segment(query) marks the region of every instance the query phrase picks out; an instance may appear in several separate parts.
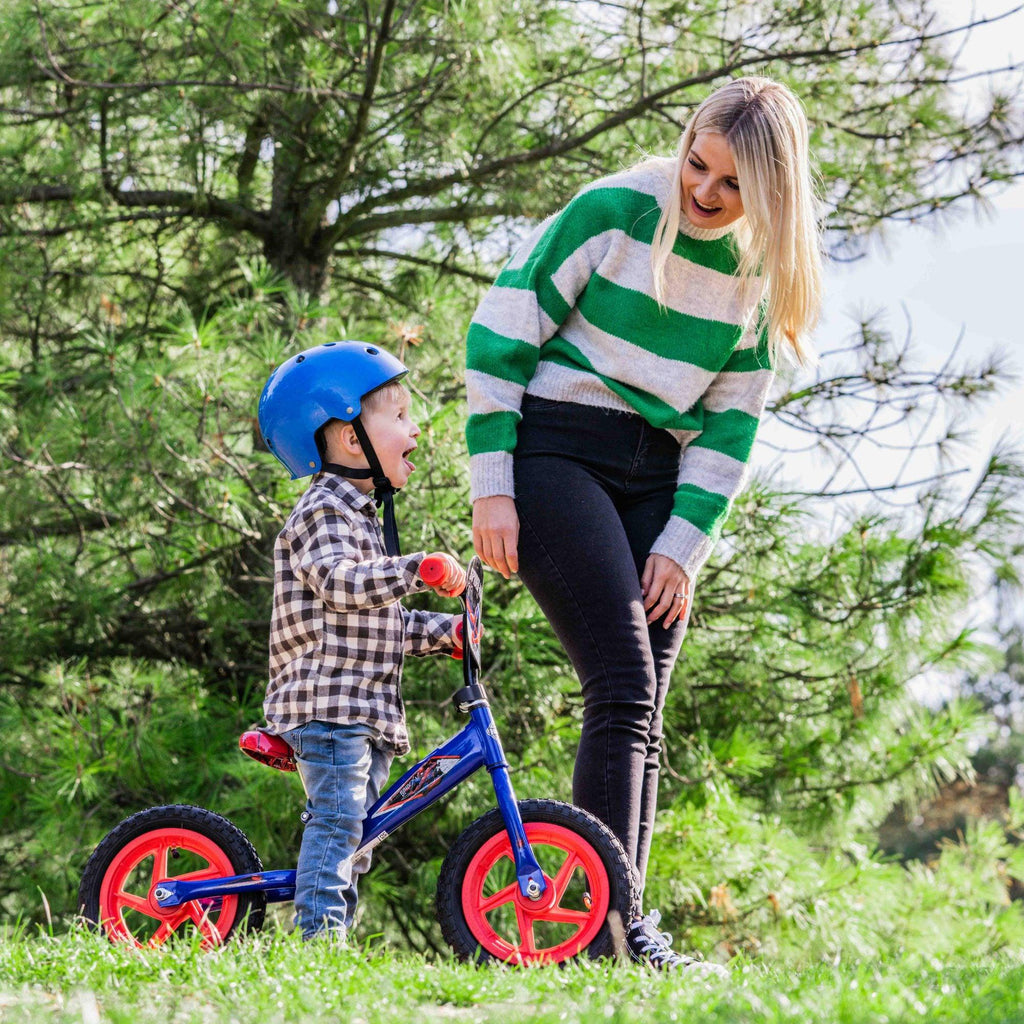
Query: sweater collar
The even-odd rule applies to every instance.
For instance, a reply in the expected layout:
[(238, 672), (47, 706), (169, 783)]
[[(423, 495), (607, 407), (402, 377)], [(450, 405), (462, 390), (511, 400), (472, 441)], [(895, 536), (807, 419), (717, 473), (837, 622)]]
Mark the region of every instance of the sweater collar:
[(730, 233), (733, 229), (733, 224), (718, 228), (700, 228), (691, 223), (684, 212), (680, 211), (679, 233), (683, 234), (696, 240), (709, 241), (721, 239)]

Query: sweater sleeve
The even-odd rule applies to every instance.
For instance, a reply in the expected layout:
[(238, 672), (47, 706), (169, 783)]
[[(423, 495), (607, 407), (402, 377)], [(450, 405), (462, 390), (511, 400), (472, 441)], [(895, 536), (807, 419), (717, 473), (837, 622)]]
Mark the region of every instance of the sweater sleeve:
[(768, 356), (766, 327), (749, 332), (708, 387), (700, 400), (703, 423), (703, 431), (683, 450), (672, 514), (664, 530), (652, 547), (651, 552), (666, 555), (679, 564), (693, 582), (708, 558), (718, 538), (733, 501), (742, 489), (753, 444), (774, 375)]
[(512, 463), (523, 395), (536, 370), (541, 348), (565, 321), (609, 245), (609, 229), (615, 227), (617, 207), (613, 189), (594, 189), (581, 192), (558, 214), (541, 223), (512, 256), (478, 306), (468, 330), (466, 383), (469, 409), (466, 437), (470, 460), (472, 499), (495, 495), (514, 495)]

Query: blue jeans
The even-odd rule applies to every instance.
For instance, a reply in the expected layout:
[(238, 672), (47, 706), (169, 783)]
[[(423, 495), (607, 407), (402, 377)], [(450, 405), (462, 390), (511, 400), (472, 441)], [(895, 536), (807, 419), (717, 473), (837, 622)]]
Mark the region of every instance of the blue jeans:
[(295, 751), (298, 769), (307, 797), (306, 822), (298, 859), (295, 898), (296, 923), (305, 939), (324, 931), (344, 940), (353, 925), (356, 907), (358, 877), (369, 869), (371, 854), (367, 852), (357, 858), (353, 856), (361, 840), (364, 819), (386, 783), (394, 755), (373, 745), (371, 729), (361, 725), (312, 721), (280, 735)]

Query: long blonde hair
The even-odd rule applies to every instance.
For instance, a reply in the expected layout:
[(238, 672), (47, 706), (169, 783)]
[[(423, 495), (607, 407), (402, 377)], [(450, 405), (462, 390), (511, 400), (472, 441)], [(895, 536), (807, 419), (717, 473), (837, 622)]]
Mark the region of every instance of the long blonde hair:
[(734, 233), (740, 248), (739, 284), (760, 276), (762, 295), (767, 294), (768, 349), (774, 366), (781, 351), (788, 351), (799, 363), (813, 363), (814, 353), (806, 337), (819, 318), (822, 299), (821, 247), (809, 161), (807, 121), (800, 101), (786, 86), (763, 77), (746, 77), (732, 81), (704, 99), (683, 131), (669, 197), (653, 236), (651, 257), (656, 299), (664, 304), (665, 268), (684, 215), (681, 208), (681, 175), (695, 137), (702, 132), (724, 135), (734, 158), (744, 211)]

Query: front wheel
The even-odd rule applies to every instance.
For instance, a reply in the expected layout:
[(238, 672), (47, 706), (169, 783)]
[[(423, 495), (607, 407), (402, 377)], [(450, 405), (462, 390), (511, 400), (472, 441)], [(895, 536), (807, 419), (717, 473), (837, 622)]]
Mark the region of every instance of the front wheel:
[(442, 866), (437, 887), (438, 916), (445, 939), (461, 959), (496, 960), (526, 965), (563, 962), (585, 952), (592, 957), (616, 954), (620, 949), (625, 927), (635, 914), (636, 900), (632, 868), (619, 841), (599, 819), (572, 805), (550, 800), (526, 800), (518, 803), (528, 839), (548, 884), (544, 894), (534, 902), (519, 892), (509, 836), (497, 807), (471, 824), (452, 846)]
[(169, 805), (141, 811), (124, 820), (103, 839), (86, 864), (79, 892), (80, 913), (93, 926), (115, 941), (140, 946), (162, 946), (172, 935), (198, 931), (204, 948), (220, 945), (239, 927), (257, 931), (263, 923), (266, 897), (258, 892), (190, 901), (174, 908), (160, 908), (153, 894), (158, 880), (195, 880), (261, 872), (261, 860), (244, 834), (228, 820), (202, 808), (186, 805)]

